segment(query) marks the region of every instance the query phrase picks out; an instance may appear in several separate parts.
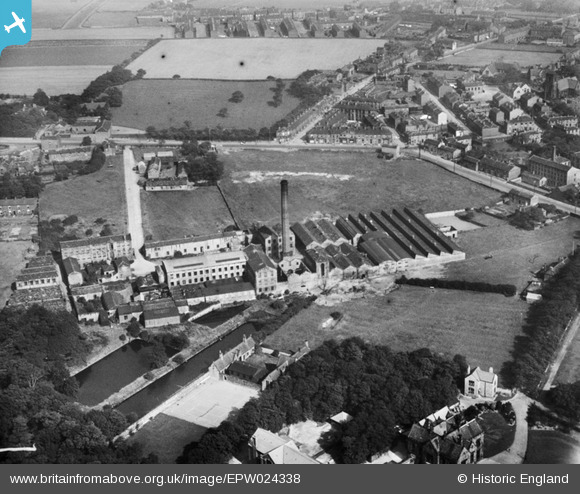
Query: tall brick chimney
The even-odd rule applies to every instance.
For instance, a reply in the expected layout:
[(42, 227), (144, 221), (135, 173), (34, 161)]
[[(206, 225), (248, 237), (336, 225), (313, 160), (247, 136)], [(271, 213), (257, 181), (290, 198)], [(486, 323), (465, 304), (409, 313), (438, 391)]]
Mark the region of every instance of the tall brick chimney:
[(288, 180), (282, 180), (280, 184), (281, 186), (281, 212), (282, 234), (282, 257), (293, 256), (293, 250), (289, 242), (290, 238), (290, 228), (288, 212)]

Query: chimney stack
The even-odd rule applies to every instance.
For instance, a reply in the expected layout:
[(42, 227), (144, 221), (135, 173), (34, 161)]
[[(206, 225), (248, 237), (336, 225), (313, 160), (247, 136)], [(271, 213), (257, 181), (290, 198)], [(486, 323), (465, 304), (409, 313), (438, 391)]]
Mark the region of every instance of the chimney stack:
[(552, 161), (556, 161), (557, 155), (557, 150), (556, 146), (553, 146)]
[(293, 255), (293, 250), (289, 243), (290, 237), (290, 229), (288, 211), (288, 180), (282, 180), (280, 184), (281, 184), (281, 212), (282, 234), (282, 258), (288, 257)]

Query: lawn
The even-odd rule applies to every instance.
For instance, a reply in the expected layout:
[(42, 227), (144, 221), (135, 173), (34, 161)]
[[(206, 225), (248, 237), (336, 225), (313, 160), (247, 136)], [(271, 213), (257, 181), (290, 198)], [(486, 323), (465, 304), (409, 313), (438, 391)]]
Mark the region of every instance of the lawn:
[(579, 331), (569, 347), (563, 360), (555, 379), (555, 384), (564, 384), (573, 383), (580, 380), (580, 331)]
[(128, 442), (138, 442), (143, 446), (144, 456), (154, 452), (158, 457), (161, 464), (175, 464), (177, 457), (181, 455), (185, 446), (191, 442), (199, 440), (206, 430), (205, 428), (192, 423), (169, 416), (162, 413), (158, 415), (152, 420), (145, 425), (130, 438)]
[[(519, 291), (523, 290), (531, 279), (532, 273), (538, 271), (544, 264), (548, 264), (571, 252), (573, 247), (573, 242), (580, 230), (580, 219), (569, 218), (562, 222), (550, 225), (535, 231), (519, 230), (506, 223), (461, 233), (455, 241), (466, 254), (466, 260), (460, 263), (454, 263), (447, 265), (445, 274), (446, 278), (495, 283), (507, 283), (516, 285)], [(488, 255), (493, 255), (489, 260), (484, 258)]]
[(358, 152), (304, 151), (285, 152), (281, 151), (255, 151), (245, 150), (220, 155), (225, 164), (227, 178), (222, 181), (222, 189), (237, 220), (247, 226), (257, 221), (272, 224), (280, 222), (280, 179), (289, 179), (289, 215), (292, 222), (319, 215), (329, 215), (334, 216), (373, 210), (407, 206), (427, 212), (453, 210), (468, 207), (476, 207), (496, 202), (501, 194), (480, 185), (473, 183), (426, 162), (415, 160), (405, 160), (387, 161), (379, 159), (373, 151)]
[(32, 96), (40, 87), (50, 96), (68, 93), (79, 94), (97, 77), (111, 69), (113, 64), (106, 65), (83, 65), (79, 66), (73, 65), (41, 67), (8, 67), (0, 68), (0, 78), (3, 92), (15, 95), (27, 95)]
[(27, 241), (16, 241), (14, 242), (4, 242), (0, 243), (0, 310), (2, 310), (10, 297), (11, 291), (11, 287), (20, 271), (24, 268), (29, 258), (33, 256), (38, 247)]
[[(125, 193), (122, 155), (107, 158), (107, 164), (100, 170), (93, 174), (75, 177), (61, 182), (55, 182), (47, 185), (41, 194), (39, 207), (42, 220), (47, 220), (56, 215), (77, 215), (80, 221), (76, 226), (78, 235), (82, 238), (86, 229), (91, 228), (96, 235), (100, 230), (101, 226), (95, 224), (95, 220), (102, 218), (107, 220), (114, 233), (121, 234), (125, 232), (127, 217), (125, 202)], [(113, 163), (114, 167), (107, 167), (109, 163)]]
[(147, 51), (127, 67), (135, 72), (141, 68), (146, 70), (146, 78), (171, 78), (175, 73), (184, 78), (238, 80), (264, 80), (270, 75), (284, 79), (294, 79), (306, 69), (334, 70), (360, 57), (363, 58), (374, 52), (377, 47), (384, 45), (385, 39), (328, 39), (240, 38), (226, 38), (222, 39), (178, 39), (162, 41)]
[[(113, 109), (114, 124), (145, 130), (150, 124), (160, 129), (172, 126), (181, 127), (188, 120), (194, 129), (212, 128), (220, 125), (225, 128), (253, 128), (257, 130), (264, 126), (269, 127), (289, 113), (298, 105), (299, 101), (284, 92), (281, 106), (275, 108), (268, 105), (274, 94), (270, 89), (276, 86), (276, 82), (264, 81), (256, 81), (250, 82), (232, 81), (174, 80), (146, 80), (132, 81), (123, 87), (123, 107)], [(228, 101), (234, 91), (240, 91), (245, 95), (241, 103), (232, 103)], [(216, 115), (223, 108), (227, 108), (228, 116), (224, 118)]]
[[(515, 336), (521, 335), (521, 325), (528, 304), (516, 298), (507, 298), (502, 295), (465, 291), (422, 288), (409, 286), (403, 286), (384, 296), (373, 296), (344, 302), (339, 306), (325, 307), (314, 304), (297, 315), (266, 339), (265, 343), (275, 348), (295, 349), (307, 339), (312, 348), (329, 339), (342, 340), (355, 335), (374, 344), (384, 344), (397, 351), (410, 351), (426, 347), (450, 357), (456, 354), (464, 355), (472, 367), (478, 366), (500, 370), (504, 363), (511, 360), (510, 354)], [(321, 328), (321, 323), (328, 319), (331, 313), (338, 310), (344, 315), (340, 323), (331, 330)]]
[(41, 42), (15, 47), (10, 47), (3, 50), (0, 59), (0, 67), (38, 67), (38, 72), (44, 74), (44, 68), (40, 69), (39, 67), (54, 66), (98, 66), (118, 64), (130, 57), (136, 51), (145, 46), (145, 41), (137, 40), (133, 42), (128, 41), (124, 44), (114, 43), (107, 44), (98, 42), (59, 44), (48, 44)]
[(560, 53), (539, 52), (507, 50), (498, 50), (479, 48), (480, 49), (469, 50), (458, 54), (452, 57), (447, 57), (435, 63), (474, 66), (479, 66), (483, 67), (493, 62), (518, 63), (523, 67), (539, 64), (546, 65), (556, 61), (562, 57)]
[(226, 227), (233, 224), (230, 214), (217, 187), (202, 187), (192, 191), (150, 192), (141, 191), (141, 200), (143, 215), (143, 225), (145, 236), (152, 235), (154, 240), (162, 240), (178, 238), (182, 238), (187, 235), (200, 235), (220, 232)]

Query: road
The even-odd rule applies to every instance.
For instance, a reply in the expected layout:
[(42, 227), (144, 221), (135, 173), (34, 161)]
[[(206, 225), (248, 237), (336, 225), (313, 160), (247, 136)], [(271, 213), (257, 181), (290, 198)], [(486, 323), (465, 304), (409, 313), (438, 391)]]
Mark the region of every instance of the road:
[(133, 171), (133, 167), (136, 165), (133, 152), (128, 145), (123, 151), (125, 183), (126, 199), (126, 203), (128, 218), (128, 231), (131, 235), (132, 243), (135, 253), (135, 261), (131, 266), (133, 273), (137, 276), (143, 276), (154, 271), (156, 265), (144, 259), (140, 251), (144, 243), (140, 196), (140, 187), (138, 183), (139, 178), (138, 174)]
[(83, 24), (106, 0), (93, 0), (81, 8), (76, 12), (62, 25), (61, 29), (74, 29), (81, 28)]

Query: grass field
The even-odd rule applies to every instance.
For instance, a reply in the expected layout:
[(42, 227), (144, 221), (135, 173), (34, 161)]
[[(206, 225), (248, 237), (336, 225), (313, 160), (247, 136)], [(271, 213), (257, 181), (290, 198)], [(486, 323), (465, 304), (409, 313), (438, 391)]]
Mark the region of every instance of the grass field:
[(206, 429), (195, 424), (166, 415), (162, 413), (158, 415), (152, 420), (145, 425), (133, 436), (128, 440), (131, 442), (137, 442), (143, 445), (144, 451), (144, 457), (150, 453), (155, 453), (159, 458), (160, 463), (165, 464), (174, 464), (178, 456), (182, 454), (184, 447), (191, 442), (199, 440)]
[[(387, 345), (397, 351), (409, 351), (427, 347), (433, 351), (450, 356), (461, 354), (466, 356), (471, 366), (493, 367), (499, 371), (503, 364), (511, 359), (510, 354), (515, 337), (522, 334), (521, 325), (528, 304), (516, 298), (507, 298), (502, 295), (453, 290), (430, 289), (410, 286), (403, 286), (385, 296), (374, 296), (346, 302), (337, 307), (323, 307), (315, 304), (300, 313), (264, 341), (275, 348), (294, 349), (308, 339), (310, 347), (316, 347), (327, 339), (341, 340), (356, 335), (371, 343)], [(339, 310), (344, 316), (341, 322), (331, 330), (322, 329), (321, 323), (330, 317), (330, 313)]]
[(566, 384), (573, 383), (580, 380), (580, 331), (574, 339), (568, 349), (556, 376), (555, 384)]
[[(505, 223), (495, 226), (460, 233), (456, 242), (467, 254), (466, 260), (460, 263), (452, 263), (447, 266), (445, 274), (447, 278), (496, 283), (507, 283), (516, 285), (519, 291), (523, 290), (531, 278), (532, 272), (538, 271), (544, 264), (548, 264), (571, 252), (573, 247), (573, 241), (580, 234), (580, 219), (569, 218), (562, 222), (550, 225), (535, 231), (526, 231), (517, 229)], [(492, 259), (483, 259), (488, 254), (493, 255)]]
[(145, 236), (152, 235), (154, 240), (161, 240), (181, 238), (187, 235), (200, 235), (219, 232), (233, 223), (229, 212), (217, 187), (202, 187), (192, 191), (152, 192), (141, 191), (141, 200), (143, 219), (143, 225)]
[(170, 78), (176, 73), (185, 78), (239, 80), (263, 80), (270, 75), (284, 79), (293, 79), (307, 69), (334, 70), (360, 57), (365, 57), (374, 51), (379, 46), (383, 46), (385, 41), (378, 39), (305, 39), (228, 38), (220, 39), (165, 40), (159, 43), (147, 51), (127, 67), (135, 72), (141, 68), (146, 70), (146, 78)]
[(490, 203), (495, 203), (500, 197), (499, 193), (456, 176), (426, 162), (415, 160), (386, 161), (377, 158), (374, 152), (295, 151), (291, 152), (246, 150), (219, 155), (224, 162), (228, 178), (222, 181), (222, 189), (238, 222), (248, 225), (256, 221), (272, 224), (280, 222), (280, 179), (289, 179), (289, 214), (292, 222), (321, 214), (334, 216), (371, 210), (406, 206), (430, 212), (481, 206)]
[(80, 94), (92, 80), (111, 69), (112, 64), (108, 65), (57, 66), (43, 67), (8, 67), (0, 68), (0, 78), (3, 92), (16, 95), (33, 95), (39, 87), (50, 96), (67, 93)]
[(65, 21), (84, 6), (88, 4), (91, 0), (32, 0), (32, 30), (40, 28), (50, 28), (54, 29), (59, 28), (65, 23)]
[(31, 256), (37, 249), (30, 241), (17, 241), (15, 242), (0, 242), (0, 310), (2, 310), (10, 296), (11, 292), (11, 285), (15, 280), (21, 269), (25, 267), (27, 261), (25, 255)]
[(105, 39), (142, 39), (146, 40), (158, 38), (174, 38), (174, 28), (170, 27), (152, 27), (144, 26), (142, 27), (108, 28), (88, 28), (66, 29), (37, 29), (32, 31), (32, 41), (60, 40), (89, 40), (96, 39), (100, 40)]
[(119, 11), (111, 12), (99, 10), (91, 16), (83, 23), (83, 27), (92, 27), (96, 28), (107, 27), (134, 27), (138, 26), (136, 19), (136, 12), (121, 12)]
[(77, 215), (79, 219), (79, 233), (84, 233), (84, 229), (91, 228), (97, 235), (101, 227), (93, 223), (98, 218), (106, 219), (115, 233), (124, 233), (127, 217), (125, 202), (124, 174), (122, 167), (122, 156), (108, 157), (107, 163), (114, 163), (113, 167), (104, 166), (101, 170), (93, 174), (75, 177), (61, 182), (55, 182), (47, 185), (41, 194), (39, 207), (42, 220), (47, 220), (56, 215)]
[(497, 50), (481, 48), (463, 52), (453, 56), (444, 58), (435, 63), (444, 64), (452, 64), (474, 66), (485, 66), (491, 63), (500, 61), (508, 63), (512, 62), (516, 62), (523, 67), (539, 64), (546, 65), (556, 61), (562, 56), (558, 53), (535, 52), (525, 51)]
[[(123, 107), (113, 109), (114, 124), (145, 130), (150, 124), (160, 129), (172, 126), (181, 127), (185, 121), (190, 121), (193, 129), (201, 129), (220, 125), (225, 128), (253, 128), (257, 130), (265, 126), (269, 127), (282, 118), (298, 105), (298, 100), (284, 93), (281, 106), (275, 108), (267, 104), (272, 98), (274, 93), (269, 90), (275, 87), (275, 82), (266, 81), (242, 82), (238, 81), (168, 80), (141, 80), (130, 82), (123, 87)], [(239, 90), (245, 95), (242, 103), (231, 103), (227, 101), (234, 92)], [(216, 116), (221, 108), (227, 108), (229, 115), (225, 118)]]
[[(130, 57), (134, 52), (145, 46), (146, 42), (138, 41), (121, 47), (117, 44), (106, 45), (100, 44), (92, 44), (65, 46), (59, 45), (49, 46), (27, 45), (16, 47), (10, 47), (3, 50), (0, 59), (0, 67), (34, 67), (57, 66), (98, 66), (118, 64)], [(44, 68), (37, 68), (40, 77), (44, 72)]]

